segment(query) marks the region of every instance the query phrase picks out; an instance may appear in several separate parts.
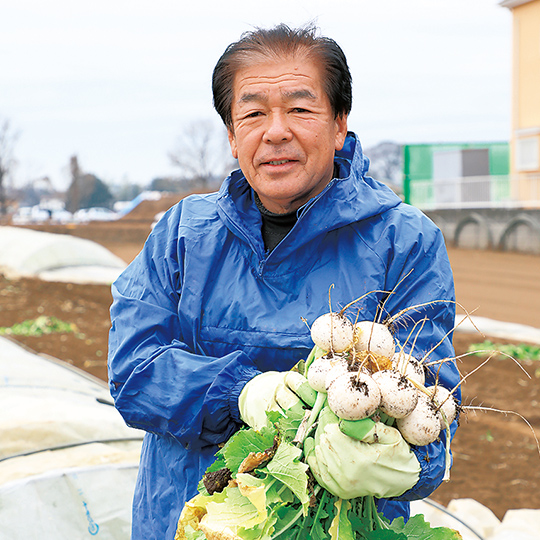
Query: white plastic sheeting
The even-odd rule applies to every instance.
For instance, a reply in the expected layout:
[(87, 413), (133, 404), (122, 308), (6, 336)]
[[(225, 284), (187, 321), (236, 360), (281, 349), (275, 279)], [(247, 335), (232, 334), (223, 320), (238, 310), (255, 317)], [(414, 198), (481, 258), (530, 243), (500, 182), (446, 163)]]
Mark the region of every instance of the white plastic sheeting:
[(515, 323), (503, 322), (483, 317), (456, 315), (456, 331), (460, 332), (473, 333), (478, 334), (479, 331), (488, 336), (511, 340), (517, 343), (523, 342), (527, 343), (540, 344), (540, 329), (530, 326)]
[(125, 262), (102, 246), (92, 241), (68, 235), (43, 232), (22, 228), (1, 226), (0, 231), (0, 271), (11, 277), (36, 277), (49, 281), (58, 281), (78, 283), (100, 283), (111, 284), (126, 266)]
[(411, 502), (411, 515), (422, 514), (425, 520), (430, 523), (432, 527), (447, 527), (458, 531), (464, 540), (540, 540), (540, 509), (520, 509), (507, 511), (501, 522), (492, 511), (473, 499), (465, 498), (450, 501), (447, 507), (442, 506), (429, 499)]
[(0, 540), (20, 540), (34, 538), (42, 540), (75, 540), (88, 538), (128, 540), (131, 524), (131, 505), (140, 454), (143, 432), (127, 427), (114, 407), (105, 383), (62, 362), (33, 354), (5, 338), (0, 338), (0, 462)]
[(129, 466), (108, 466), (83, 469), (66, 469), (37, 476), (2, 486), (0, 490), (0, 539), (5, 540), (81, 540), (86, 539), (115, 540), (128, 540), (130, 536), (131, 522), (129, 518), (132, 500), (133, 489), (137, 472), (137, 465)]

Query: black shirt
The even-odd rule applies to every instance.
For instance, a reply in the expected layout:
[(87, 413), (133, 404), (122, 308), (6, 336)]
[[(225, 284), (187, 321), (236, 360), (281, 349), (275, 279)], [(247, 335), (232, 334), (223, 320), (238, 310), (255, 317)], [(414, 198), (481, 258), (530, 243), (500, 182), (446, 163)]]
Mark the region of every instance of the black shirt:
[(262, 235), (266, 251), (269, 253), (276, 247), (292, 228), (297, 220), (297, 210), (283, 214), (279, 214), (271, 212), (264, 207), (257, 194), (254, 191), (255, 202), (262, 216)]

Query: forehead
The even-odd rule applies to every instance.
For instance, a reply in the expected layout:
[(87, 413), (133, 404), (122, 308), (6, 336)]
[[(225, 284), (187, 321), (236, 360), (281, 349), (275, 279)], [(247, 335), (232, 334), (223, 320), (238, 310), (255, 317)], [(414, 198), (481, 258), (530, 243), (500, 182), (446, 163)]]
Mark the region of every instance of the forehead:
[(281, 91), (307, 89), (318, 98), (324, 97), (322, 70), (314, 60), (304, 55), (296, 57), (274, 58), (259, 57), (251, 59), (238, 69), (235, 75), (233, 87), (234, 95), (234, 102), (238, 104), (255, 95), (268, 93), (274, 90)]

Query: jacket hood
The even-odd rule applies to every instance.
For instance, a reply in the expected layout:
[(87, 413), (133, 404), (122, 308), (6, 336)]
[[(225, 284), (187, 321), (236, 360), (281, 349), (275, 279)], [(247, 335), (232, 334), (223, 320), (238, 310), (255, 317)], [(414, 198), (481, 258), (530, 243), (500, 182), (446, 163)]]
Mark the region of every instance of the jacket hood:
[[(349, 132), (342, 150), (336, 152), (335, 161), (339, 172), (338, 177), (332, 179), (321, 193), (314, 197), (298, 210), (298, 221), (291, 233), (296, 243), (309, 241), (319, 234), (359, 221), (373, 217), (399, 205), (402, 201), (390, 188), (366, 175), (369, 168), (369, 159), (363, 154), (360, 142), (354, 133)], [(223, 183), (219, 192), (217, 202), (219, 215), (234, 234), (244, 237), (256, 251), (265, 252), (260, 233), (261, 225), (261, 216), (254, 202), (253, 191), (239, 168), (231, 174)], [(297, 234), (300, 227), (302, 231), (301, 235)], [(311, 211), (316, 208), (316, 212)]]

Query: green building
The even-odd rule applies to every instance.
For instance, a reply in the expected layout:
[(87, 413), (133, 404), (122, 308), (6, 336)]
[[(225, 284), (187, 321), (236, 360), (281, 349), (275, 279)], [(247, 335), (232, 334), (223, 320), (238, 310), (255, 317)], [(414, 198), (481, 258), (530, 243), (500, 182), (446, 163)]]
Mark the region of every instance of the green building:
[(455, 207), (476, 204), (487, 206), (505, 200), (510, 196), (510, 184), (509, 173), (510, 167), (509, 144), (505, 142), (494, 142), (482, 143), (469, 143), (412, 144), (403, 146), (403, 189), (405, 202), (423, 208), (448, 205)]

